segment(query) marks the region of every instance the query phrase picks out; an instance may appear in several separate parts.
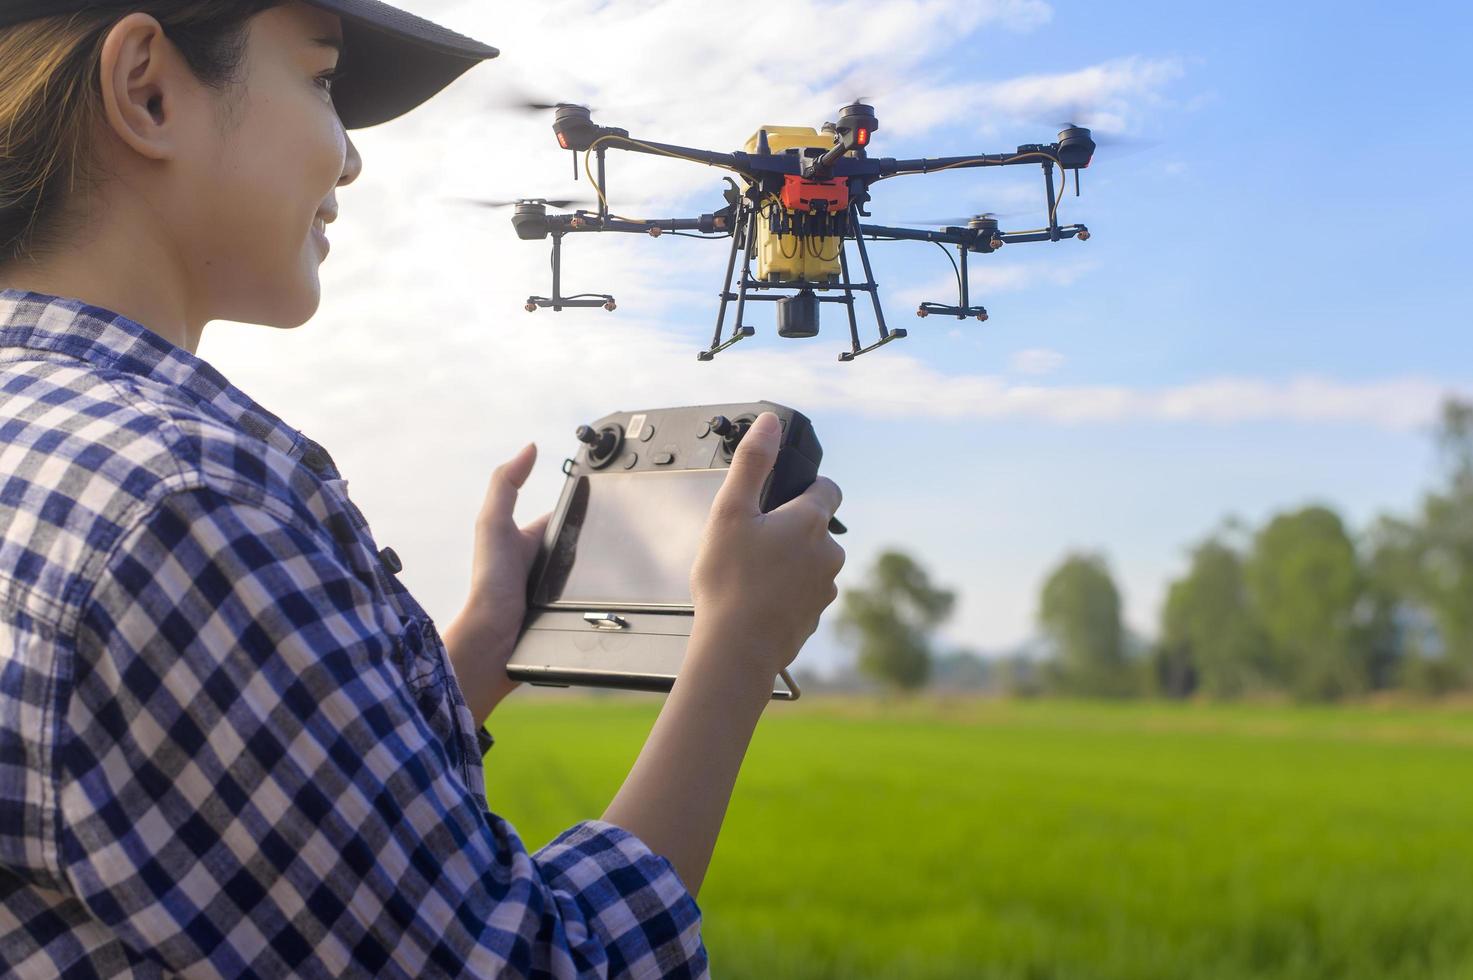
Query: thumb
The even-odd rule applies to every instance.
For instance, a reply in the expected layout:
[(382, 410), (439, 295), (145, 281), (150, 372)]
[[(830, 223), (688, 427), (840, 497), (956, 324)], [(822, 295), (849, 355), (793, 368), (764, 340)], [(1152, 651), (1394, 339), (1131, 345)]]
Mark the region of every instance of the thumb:
[(752, 424), (735, 450), (730, 468), (715, 501), (721, 508), (755, 514), (760, 513), (759, 497), (763, 484), (775, 463), (779, 447), (781, 428), (779, 421), (773, 412), (762, 412)]
[(482, 512), (484, 516), (494, 519), (510, 519), (516, 502), (518, 491), (529, 475), (538, 453), (535, 444), (529, 443), (514, 457), (496, 468), (490, 481)]
[(540, 543), (546, 532), (553, 512), (547, 512), (521, 528), (523, 535), (534, 544)]

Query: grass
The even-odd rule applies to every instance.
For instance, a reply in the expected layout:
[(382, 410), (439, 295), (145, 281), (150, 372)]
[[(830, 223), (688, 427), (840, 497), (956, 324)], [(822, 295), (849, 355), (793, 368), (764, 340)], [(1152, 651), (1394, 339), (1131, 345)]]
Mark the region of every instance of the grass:
[[(700, 900), (714, 975), (721, 978), (925, 977), (1008, 978), (1473, 978), (1473, 711), (1455, 708), (1202, 706), (921, 699), (908, 702), (808, 698), (770, 706), (752, 742)], [(534, 849), (579, 818), (599, 815), (618, 787), (658, 712), (660, 699), (564, 696), (513, 700), (499, 708), (490, 726), (498, 741), (486, 760), (490, 803)]]

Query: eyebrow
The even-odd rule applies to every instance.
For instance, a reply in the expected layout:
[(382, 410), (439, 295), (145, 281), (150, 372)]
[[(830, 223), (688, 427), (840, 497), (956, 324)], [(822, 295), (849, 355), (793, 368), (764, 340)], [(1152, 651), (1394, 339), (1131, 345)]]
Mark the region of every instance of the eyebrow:
[(311, 43), (324, 47), (330, 48), (336, 51), (341, 58), (344, 47), (344, 42), (340, 37), (327, 36), (311, 38)]

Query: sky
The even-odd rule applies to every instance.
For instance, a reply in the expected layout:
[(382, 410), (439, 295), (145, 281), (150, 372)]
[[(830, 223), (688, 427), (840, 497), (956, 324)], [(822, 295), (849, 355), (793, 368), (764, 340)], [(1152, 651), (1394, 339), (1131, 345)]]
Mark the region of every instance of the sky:
[[(409, 116), (352, 135), (365, 161), (361, 179), (341, 191), (318, 315), (293, 331), (222, 322), (207, 328), (198, 352), (265, 406), (330, 449), (378, 540), (403, 558), (401, 578), (443, 628), (461, 608), (468, 588), (474, 519), (494, 468), (530, 440), (540, 452), (516, 511), (523, 524), (555, 506), (577, 425), (614, 411), (767, 399), (808, 414), (825, 448), (821, 470), (844, 488), (844, 587), (857, 587), (882, 548), (906, 548), (960, 598), (941, 645), (1001, 655), (1031, 640), (1041, 581), (1071, 550), (1103, 553), (1122, 592), (1129, 628), (1153, 636), (1166, 586), (1185, 569), (1189, 548), (1232, 516), (1256, 526), (1280, 510), (1325, 502), (1359, 531), (1379, 514), (1410, 512), (1436, 475), (1429, 429), (1444, 396), (1473, 395), (1472, 130), (1465, 65), (1473, 14), (1459, 5), (1098, 3), (1027, 0), (655, 0), (548, 0), (522, 4), (404, 0), (399, 5), (502, 49)], [(472, 207), (463, 198), (588, 196), (544, 116), (506, 109), (523, 94), (593, 105), (595, 121), (650, 139), (729, 152), (763, 125), (819, 126), (855, 96), (867, 96), (879, 118), (871, 155), (909, 157), (1000, 151), (1056, 139), (1059, 123), (1073, 118), (1122, 141), (1100, 149), (1058, 218), (1089, 225), (1091, 240), (1012, 245), (972, 260), (972, 292), (992, 313), (988, 323), (913, 317), (918, 300), (955, 301), (951, 267), (933, 245), (870, 244), (888, 320), (911, 335), (846, 364), (847, 326), (831, 305), (816, 339), (781, 340), (765, 304), (746, 317), (759, 333), (705, 364), (693, 356), (710, 339), (728, 244), (627, 235), (572, 236), (564, 245), (564, 291), (613, 292), (620, 308), (526, 314), (521, 303), (550, 289), (548, 243), (517, 240), (506, 212)], [(997, 210), (1005, 227), (1037, 228), (1043, 217), (1042, 174), (1031, 166), (897, 178), (874, 186), (871, 221), (887, 223)], [(617, 152), (609, 162), (610, 207), (625, 215), (690, 216), (722, 207), (720, 170)], [(828, 672), (853, 657), (832, 631), (832, 607), (797, 665)]]

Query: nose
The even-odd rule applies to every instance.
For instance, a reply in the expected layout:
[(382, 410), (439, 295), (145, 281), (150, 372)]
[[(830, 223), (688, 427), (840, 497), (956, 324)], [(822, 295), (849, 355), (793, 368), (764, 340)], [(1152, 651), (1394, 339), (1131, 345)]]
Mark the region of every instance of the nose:
[(362, 171), (362, 159), (350, 137), (345, 132), (346, 145), (347, 149), (343, 171), (338, 182), (338, 186), (346, 186), (356, 180)]

